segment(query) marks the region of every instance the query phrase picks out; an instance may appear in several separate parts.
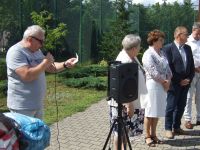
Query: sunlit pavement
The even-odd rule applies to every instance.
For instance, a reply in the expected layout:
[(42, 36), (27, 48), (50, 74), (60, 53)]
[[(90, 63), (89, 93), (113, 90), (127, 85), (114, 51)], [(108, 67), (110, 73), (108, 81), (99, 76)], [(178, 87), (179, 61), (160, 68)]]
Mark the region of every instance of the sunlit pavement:
[[(44, 150), (60, 150), (58, 149), (65, 150), (102, 150), (104, 145), (110, 129), (109, 118), (109, 111), (106, 99), (104, 99), (85, 110), (87, 111), (81, 112), (66, 118), (58, 123), (56, 123), (50, 126), (51, 130), (51, 139), (50, 146)], [(183, 135), (175, 136), (174, 140), (169, 140), (164, 138), (165, 131), (164, 130), (164, 118), (159, 120), (157, 134), (160, 139), (164, 140), (164, 144), (157, 144), (156, 147), (149, 147), (145, 144), (144, 139), (144, 135), (139, 136), (130, 138), (131, 144), (133, 150), (145, 150), (149, 149), (160, 150), (181, 150), (185, 149), (190, 150), (200, 150), (200, 126), (194, 126), (194, 130), (187, 130), (183, 127), (187, 131), (187, 135)], [(112, 150), (112, 143), (108, 142), (106, 150), (110, 146)], [(196, 120), (194, 116), (192, 123), (196, 123)], [(194, 104), (192, 109), (195, 110)]]

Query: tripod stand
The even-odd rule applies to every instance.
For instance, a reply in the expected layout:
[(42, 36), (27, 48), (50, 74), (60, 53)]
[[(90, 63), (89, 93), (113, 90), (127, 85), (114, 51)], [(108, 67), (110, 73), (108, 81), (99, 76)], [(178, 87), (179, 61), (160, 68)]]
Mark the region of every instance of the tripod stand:
[[(127, 140), (129, 147), (129, 149), (132, 150), (130, 141), (128, 135), (127, 130), (126, 132), (126, 128), (123, 121), (122, 112), (122, 107), (123, 107), (121, 103), (119, 103), (118, 106), (118, 114), (117, 119), (115, 119), (113, 123), (111, 128), (110, 129), (108, 136), (104, 145), (103, 150), (105, 150), (108, 142), (110, 138), (115, 124), (118, 123), (117, 126), (118, 124), (118, 150), (121, 150), (122, 140), (122, 135), (123, 131), (122, 133), (123, 129), (126, 137), (126, 141)], [(126, 146), (123, 148), (126, 150)]]
[[(118, 141), (117, 146), (118, 144), (118, 150), (121, 150), (122, 142), (125, 143), (127, 140), (129, 148), (131, 150), (132, 150), (131, 146), (127, 132), (126, 127), (124, 123), (124, 119), (122, 116), (122, 104), (131, 102), (133, 100), (137, 99), (138, 94), (137, 90), (138, 82), (138, 67), (136, 63), (126, 63), (122, 64), (121, 61), (114, 61), (109, 63), (108, 74), (108, 87), (107, 94), (108, 100), (114, 99), (118, 104), (118, 114), (117, 119), (115, 119), (113, 123), (105, 143), (103, 149), (104, 150), (106, 150), (105, 149), (110, 138), (115, 125), (119, 126), (118, 127)], [(122, 140), (122, 136), (125, 136), (124, 140), (123, 140)], [(126, 150), (126, 145), (124, 144), (124, 149)]]

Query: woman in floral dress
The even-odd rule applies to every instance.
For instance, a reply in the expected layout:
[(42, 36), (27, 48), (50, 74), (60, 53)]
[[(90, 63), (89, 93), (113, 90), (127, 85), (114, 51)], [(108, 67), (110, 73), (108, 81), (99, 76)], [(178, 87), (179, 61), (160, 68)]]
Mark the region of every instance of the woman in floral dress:
[(160, 117), (165, 117), (166, 99), (167, 93), (166, 93), (169, 87), (172, 75), (168, 62), (161, 49), (164, 43), (164, 39), (165, 37), (164, 33), (158, 30), (152, 30), (148, 35), (148, 37), (147, 41), (149, 45), (149, 47), (145, 52), (142, 59), (143, 66), (145, 71), (146, 79), (146, 83), (148, 94), (146, 98), (147, 106), (146, 104), (145, 110), (145, 114), (144, 125), (146, 134), (145, 141), (147, 145), (152, 147), (157, 146), (154, 144), (162, 144), (163, 142), (157, 138), (156, 131), (159, 116)]

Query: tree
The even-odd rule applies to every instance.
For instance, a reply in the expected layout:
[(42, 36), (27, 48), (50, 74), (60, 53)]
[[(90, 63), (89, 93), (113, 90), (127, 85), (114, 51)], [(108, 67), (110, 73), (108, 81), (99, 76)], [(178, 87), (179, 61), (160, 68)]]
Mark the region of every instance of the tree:
[(113, 60), (117, 55), (121, 49), (121, 42), (125, 35), (129, 33), (130, 33), (129, 14), (128, 10), (125, 7), (126, 0), (119, 0), (115, 2), (116, 8), (116, 20), (115, 20), (110, 23), (111, 25), (111, 27), (110, 31), (106, 32), (103, 34), (102, 39), (100, 46), (100, 50), (101, 58), (106, 60), (109, 61)]
[[(146, 41), (146, 36), (148, 32), (154, 29), (158, 29), (163, 31), (166, 35), (166, 43), (168, 43), (172, 41), (173, 39), (173, 35), (174, 29), (178, 26), (182, 25), (187, 27), (190, 30), (193, 23), (194, 13), (195, 12), (190, 1), (185, 1), (184, 4), (180, 4), (177, 2), (172, 3), (174, 4), (166, 3), (165, 3), (161, 5), (158, 3), (155, 4), (150, 7), (146, 8), (143, 8), (146, 10), (142, 13), (140, 13), (140, 20), (142, 21), (140, 24), (140, 34), (145, 44), (145, 48), (147, 46)], [(187, 19), (189, 18), (192, 19), (192, 20)]]
[(83, 5), (83, 23), (82, 21), (83, 31), (82, 33), (83, 37), (83, 55), (86, 61), (89, 57), (92, 61), (93, 62), (98, 62), (99, 60), (99, 48), (98, 46), (101, 39), (101, 35), (105, 30), (109, 30), (110, 28), (107, 20), (110, 18), (112, 18), (115, 16), (114, 9), (112, 4), (113, 3), (108, 0), (92, 0), (84, 2)]
[(6, 49), (18, 41), (20, 36), (20, 32), (19, 30), (20, 26), (18, 9), (15, 8), (18, 8), (17, 2), (12, 0), (1, 0), (0, 11), (0, 42), (3, 34), (3, 32), (7, 32), (9, 36), (5, 37), (8, 39), (8, 43), (6, 43)]
[[(48, 12), (49, 11), (43, 11), (38, 14), (37, 12), (33, 12), (31, 13), (31, 17), (34, 23), (40, 25), (44, 30), (45, 28), (46, 33), (46, 37), (44, 47), (45, 50), (49, 51), (54, 54), (54, 56), (61, 52), (64, 47), (62, 47), (64, 41), (64, 37), (66, 36), (68, 32), (66, 24), (62, 23), (58, 23), (58, 24), (55, 28), (53, 23), (54, 21), (53, 14)], [(57, 51), (57, 49), (60, 49), (60, 51)]]
[(98, 33), (97, 28), (94, 20), (92, 23), (92, 28), (91, 43), (91, 57), (94, 63), (95, 62), (98, 60)]

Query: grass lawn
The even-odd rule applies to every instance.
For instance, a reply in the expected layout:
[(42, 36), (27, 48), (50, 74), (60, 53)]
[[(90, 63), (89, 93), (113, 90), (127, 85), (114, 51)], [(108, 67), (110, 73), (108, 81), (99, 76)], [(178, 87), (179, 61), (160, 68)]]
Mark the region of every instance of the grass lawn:
[[(53, 75), (47, 75), (47, 95), (45, 101), (44, 120), (47, 124), (51, 124), (57, 121), (57, 119), (60, 120), (77, 112), (84, 111), (87, 107), (96, 102), (97, 102), (103, 98), (106, 97), (106, 91), (99, 91), (88, 89), (83, 89), (71, 88), (64, 85), (63, 85), (61, 80)], [(8, 111), (6, 105), (6, 98), (0, 98), (0, 112), (3, 112)], [(57, 115), (57, 107), (58, 109), (58, 118)]]

